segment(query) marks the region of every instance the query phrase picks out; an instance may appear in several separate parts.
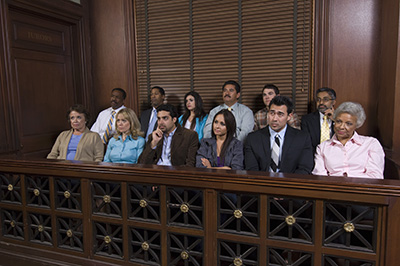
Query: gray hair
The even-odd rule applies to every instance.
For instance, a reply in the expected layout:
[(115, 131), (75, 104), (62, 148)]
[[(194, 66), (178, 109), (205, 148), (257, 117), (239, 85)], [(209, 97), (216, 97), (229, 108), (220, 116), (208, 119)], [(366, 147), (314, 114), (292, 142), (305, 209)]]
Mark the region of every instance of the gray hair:
[(334, 121), (338, 115), (343, 113), (347, 113), (357, 118), (356, 127), (356, 128), (360, 128), (364, 123), (366, 119), (366, 115), (364, 110), (360, 103), (352, 102), (342, 102), (344, 103), (340, 104), (338, 108), (334, 111), (333, 117)]

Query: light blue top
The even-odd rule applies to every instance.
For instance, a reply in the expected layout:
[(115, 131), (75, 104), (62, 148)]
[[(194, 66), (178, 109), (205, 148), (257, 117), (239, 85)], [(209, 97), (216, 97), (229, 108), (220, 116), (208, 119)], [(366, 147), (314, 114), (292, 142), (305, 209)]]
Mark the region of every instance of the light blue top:
[(66, 160), (74, 160), (79, 142), (83, 134), (77, 135), (72, 134), (71, 138), (68, 145), (67, 151)]
[[(209, 115), (205, 115), (201, 121), (200, 120), (197, 116), (196, 121), (195, 131), (198, 133), (199, 141), (203, 138), (203, 130), (207, 120), (208, 116)], [(185, 125), (183, 125), (183, 115), (181, 115), (178, 120), (179, 124), (183, 127), (185, 127)]]
[[(241, 141), (244, 142), (248, 134), (253, 131), (254, 124), (254, 120), (253, 113), (251, 109), (244, 105), (239, 103), (236, 103), (230, 107), (231, 111), (235, 118), (236, 122), (236, 138)], [(220, 110), (225, 109), (230, 109), (226, 104), (222, 104), (212, 109), (210, 112), (203, 131), (204, 134), (204, 138), (211, 138), (212, 134), (212, 122), (215, 116)]]
[(123, 163), (137, 163), (138, 159), (144, 148), (145, 144), (145, 139), (139, 136), (136, 140), (129, 136), (123, 141), (121, 135), (117, 138), (119, 139), (111, 138), (108, 144), (106, 153), (104, 157), (104, 162)]

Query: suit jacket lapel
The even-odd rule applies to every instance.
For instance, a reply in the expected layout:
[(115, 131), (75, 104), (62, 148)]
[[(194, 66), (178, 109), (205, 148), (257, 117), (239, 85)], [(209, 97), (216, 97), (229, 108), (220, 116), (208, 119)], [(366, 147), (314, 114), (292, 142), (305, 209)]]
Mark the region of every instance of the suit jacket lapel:
[(316, 130), (317, 136), (320, 136), (321, 127), (320, 122), (320, 115), (319, 111), (316, 111), (315, 114), (314, 124), (314, 128), (318, 129)]
[(265, 161), (266, 165), (265, 167), (265, 171), (269, 171), (269, 169), (271, 162), (271, 150), (270, 137), (269, 126), (268, 126), (263, 129), (264, 130), (263, 134), (264, 136), (262, 139), (262, 146), (263, 150), (265, 153)]
[(177, 128), (173, 136), (172, 135), (171, 148), (171, 161), (172, 163), (172, 159), (173, 155), (178, 148), (180, 141), (182, 141), (183, 130), (182, 129), (180, 126), (177, 126)]
[[(288, 125), (286, 131), (284, 141), (282, 148), (282, 154), (280, 162), (282, 163), (285, 160), (285, 158), (289, 151), (289, 146), (290, 148), (292, 144), (294, 137), (293, 139), (294, 132), (292, 128)], [(282, 170), (282, 166), (285, 164), (281, 164), (280, 170), (281, 168)]]
[(152, 109), (149, 109), (144, 112), (143, 122), (142, 120), (143, 127), (142, 129), (146, 135), (149, 126), (151, 114), (152, 113)]

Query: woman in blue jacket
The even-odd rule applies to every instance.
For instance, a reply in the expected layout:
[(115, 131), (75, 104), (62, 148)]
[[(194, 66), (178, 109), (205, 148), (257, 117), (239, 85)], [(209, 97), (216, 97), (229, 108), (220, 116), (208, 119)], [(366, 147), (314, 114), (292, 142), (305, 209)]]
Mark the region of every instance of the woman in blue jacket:
[(128, 108), (124, 108), (117, 113), (116, 118), (116, 129), (117, 133), (110, 140), (108, 144), (106, 153), (104, 158), (104, 162), (123, 163), (137, 163), (137, 161), (144, 148), (145, 144), (144, 134), (141, 130), (141, 126), (139, 121), (134, 111)]
[(184, 98), (185, 104), (185, 113), (181, 116), (180, 116), (178, 120), (181, 126), (196, 131), (198, 135), (200, 141), (203, 137), (203, 129), (205, 125), (208, 116), (203, 108), (203, 102), (201, 97), (196, 91), (191, 91), (186, 94)]

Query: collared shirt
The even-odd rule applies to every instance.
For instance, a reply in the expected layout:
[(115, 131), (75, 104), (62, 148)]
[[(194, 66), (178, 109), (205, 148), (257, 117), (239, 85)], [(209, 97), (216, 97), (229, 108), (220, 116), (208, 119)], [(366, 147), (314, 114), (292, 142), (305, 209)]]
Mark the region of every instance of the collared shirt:
[(98, 117), (93, 125), (90, 130), (99, 134), (102, 139), (104, 134), (107, 128), (108, 123), (111, 117), (113, 109), (115, 112), (115, 114), (113, 122), (112, 127), (111, 135), (115, 133), (116, 117), (117, 113), (121, 110), (125, 108), (125, 106), (124, 105), (119, 108), (114, 110), (112, 107), (106, 109), (99, 113)]
[(250, 108), (240, 103), (236, 103), (230, 107), (225, 104), (220, 105), (216, 107), (211, 110), (208, 117), (203, 131), (204, 133), (204, 138), (210, 138), (212, 135), (211, 130), (212, 132), (212, 122), (216, 114), (221, 110), (230, 108), (235, 118), (236, 124), (236, 138), (241, 141), (244, 141), (248, 134), (253, 131), (254, 124), (253, 113)]
[[(154, 130), (155, 125), (157, 122), (157, 112), (156, 108), (152, 107), (152, 109), (149, 121), (147, 132), (145, 132), (146, 134), (145, 138), (147, 142), (148, 139), (148, 137)], [(156, 120), (152, 121), (153, 117)]]
[(104, 162), (123, 163), (137, 163), (137, 161), (144, 148), (145, 144), (145, 139), (139, 136), (136, 140), (130, 135), (126, 137), (125, 141), (122, 140), (122, 136), (118, 136), (119, 139), (111, 138), (108, 144), (106, 153), (104, 157)]
[[(272, 148), (274, 144), (276, 135), (278, 135), (278, 137), (280, 141), (280, 145), (279, 160), (280, 161), (282, 157), (282, 149), (284, 142), (286, 132), (287, 128), (287, 124), (281, 131), (277, 132), (272, 129), (269, 126), (270, 140), (270, 149), (272, 152)], [(279, 172), (279, 169), (277, 169), (277, 172)]]
[(168, 134), (164, 134), (163, 141), (163, 145), (162, 154), (158, 162), (157, 161), (157, 165), (163, 165), (170, 166), (172, 165), (171, 160), (171, 144), (173, 136), (176, 130), (176, 127), (172, 132), (167, 135)]
[[(267, 126), (268, 124), (268, 108), (264, 108), (260, 110), (254, 115), (254, 131), (257, 130), (261, 129)], [(299, 116), (295, 113), (294, 112), (292, 116), (290, 119), (287, 123), (288, 125), (292, 127), (300, 130), (300, 121)]]
[(317, 146), (315, 158), (315, 166), (312, 173), (315, 175), (342, 176), (372, 178), (383, 179), (384, 163), (384, 152), (382, 147), (378, 140), (372, 137), (364, 136), (360, 136), (355, 132), (351, 139), (347, 141), (345, 145), (340, 142), (335, 135), (330, 139)]
[(156, 118), (157, 120), (157, 109), (153, 107), (152, 106), (152, 110), (151, 115), (149, 121), (151, 121), (154, 116), (156, 116), (155, 120)]

